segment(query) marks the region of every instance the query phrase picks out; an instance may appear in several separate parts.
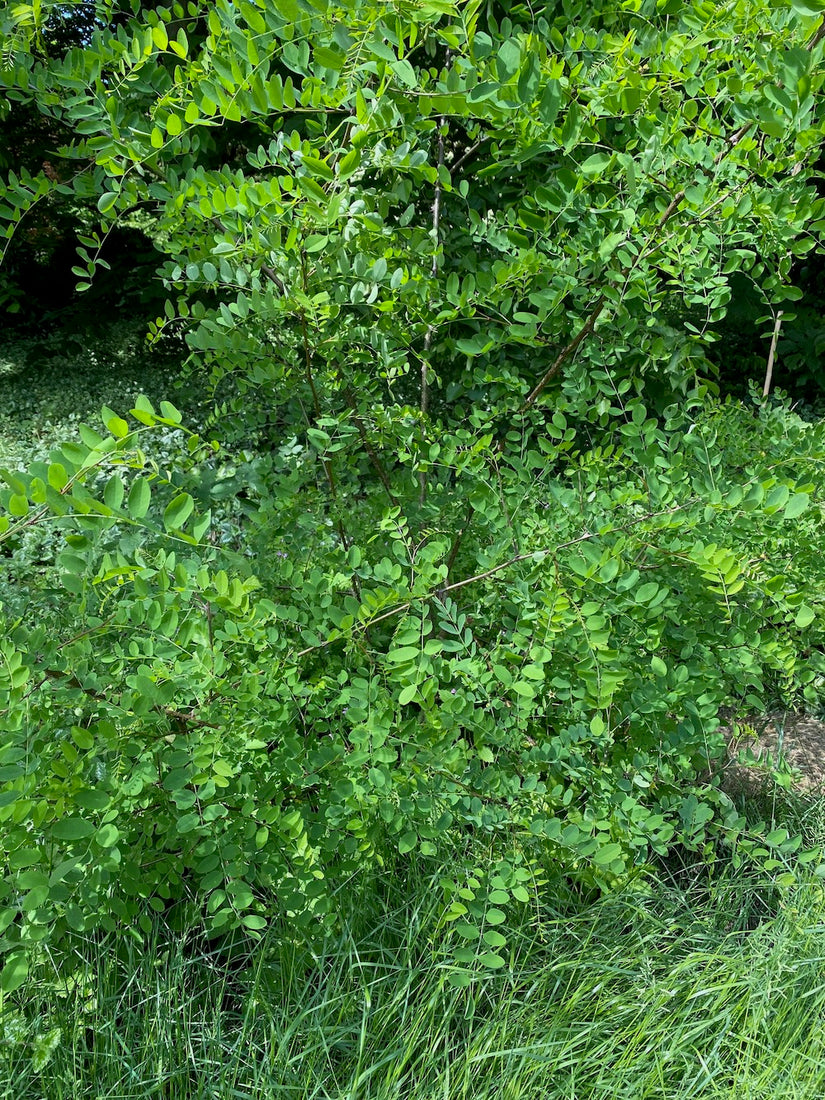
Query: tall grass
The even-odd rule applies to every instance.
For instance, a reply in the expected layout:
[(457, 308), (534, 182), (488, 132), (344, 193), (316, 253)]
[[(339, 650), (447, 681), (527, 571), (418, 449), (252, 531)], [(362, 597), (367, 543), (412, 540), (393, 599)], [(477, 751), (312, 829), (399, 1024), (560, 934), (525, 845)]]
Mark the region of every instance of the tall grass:
[[(764, 884), (732, 873), (691, 887), (658, 884), (646, 892), (618, 893), (572, 916), (556, 910), (550, 896), (512, 938), (510, 966), (463, 989), (453, 988), (436, 933), (433, 881), (415, 869), (406, 883), (397, 874), (349, 899), (341, 934), (314, 950), (285, 924), (257, 944), (211, 947), (200, 936), (170, 932), (159, 920), (144, 945), (111, 939), (74, 945), (74, 956), (46, 957), (15, 1008), (7, 1003), (0, 1024), (0, 1097), (18, 1100), (124, 1100), (155, 1096), (176, 1100), (257, 1100), (280, 1097), (313, 1100), (683, 1100), (694, 1098), (820, 1099), (825, 1093), (825, 907), (821, 885), (813, 879), (780, 902)], [(60, 1041), (48, 1057), (47, 1037), (60, 1027)]]

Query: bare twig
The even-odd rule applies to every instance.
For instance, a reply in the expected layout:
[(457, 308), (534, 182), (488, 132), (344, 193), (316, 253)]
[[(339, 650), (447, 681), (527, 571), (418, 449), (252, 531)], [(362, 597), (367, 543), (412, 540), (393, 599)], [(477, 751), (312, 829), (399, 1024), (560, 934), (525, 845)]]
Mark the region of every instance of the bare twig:
[(776, 349), (782, 322), (783, 315), (783, 311), (779, 310), (776, 316), (770, 347), (765, 377), (762, 396), (767, 397), (770, 393)]

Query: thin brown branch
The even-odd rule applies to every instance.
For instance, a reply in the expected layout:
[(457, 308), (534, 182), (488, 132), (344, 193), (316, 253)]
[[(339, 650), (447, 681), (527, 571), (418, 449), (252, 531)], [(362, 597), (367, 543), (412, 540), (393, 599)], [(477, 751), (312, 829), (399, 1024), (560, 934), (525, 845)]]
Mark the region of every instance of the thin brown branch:
[(807, 44), (807, 48), (809, 51), (814, 49), (825, 36), (825, 20), (822, 22)]
[(56, 647), (58, 652), (64, 649), (83, 638), (93, 633), (103, 633), (114, 620), (115, 616), (113, 615), (101, 623), (95, 625), (86, 629), (63, 641)]
[[(518, 411), (522, 413), (532, 406), (548, 384), (574, 354), (582, 342), (591, 334), (607, 300), (603, 292), (595, 303), (576, 336), (565, 346), (522, 404)], [(726, 141), (726, 147), (718, 152), (713, 163), (718, 164), (739, 142), (752, 129), (754, 122), (748, 122), (741, 127)], [(653, 232), (654, 237), (671, 218), (685, 197), (685, 190), (680, 190), (671, 200), (661, 215)]]
[(488, 135), (477, 141), (464, 152), (450, 167), (451, 175), (458, 173), (475, 153), (490, 139)]
[[(305, 372), (312, 396), (314, 416), (317, 422), (321, 414), (320, 402), (312, 370), (312, 350), (309, 342), (306, 315), (302, 307), (299, 312), (304, 356)], [(336, 514), (336, 525), (343, 550), (348, 551), (351, 545), (342, 520), (336, 481), (331, 461), (322, 455), (321, 462), (330, 491)], [(359, 601), (361, 598), (361, 586), (357, 573), (352, 573), (352, 593)], [(304, 293), (307, 294), (306, 256), (302, 249), (301, 256), (302, 280)]]
[(389, 476), (375, 449), (369, 440), (364, 423), (357, 411), (357, 403), (351, 389), (347, 386), (344, 391), (344, 395), (352, 413), (352, 418), (360, 437), (363, 446), (373, 467), (382, 483), (393, 506), (400, 507), (399, 502), (393, 492)]
[[(312, 397), (314, 417), (320, 419), (321, 413), (319, 397), (315, 383), (312, 368), (312, 354), (308, 337), (308, 331), (305, 312), (301, 309), (299, 313), (304, 359), (305, 375)], [(331, 492), (336, 496), (335, 486), (331, 485)]]
[[(66, 675), (56, 670), (46, 669), (39, 680), (26, 692), (23, 698), (28, 698), (46, 684), (55, 681), (61, 681), (64, 685), (79, 691), (94, 701), (110, 703), (109, 697), (104, 693), (86, 686), (74, 675)], [(193, 711), (185, 711), (171, 707), (154, 705), (152, 709), (156, 712), (175, 721), (182, 722), (189, 726), (219, 730), (223, 727), (200, 718)], [(79, 635), (65, 644), (69, 643), (84, 635)], [(3, 710), (0, 714), (7, 714)]]
[[(445, 585), (428, 594), (416, 597), (416, 599), (425, 600), (441, 596), (486, 579), (523, 561), (555, 555), (560, 551), (581, 543), (591, 540), (606, 532), (602, 531), (588, 532), (552, 547), (521, 553), (489, 569), (459, 581)], [(611, 528), (609, 534), (628, 530), (641, 523), (661, 516), (674, 514), (695, 503), (695, 497), (682, 504), (676, 505), (637, 517), (625, 524)], [(371, 619), (363, 625), (362, 629), (368, 629), (381, 622), (407, 611), (414, 601), (410, 599)], [(313, 646), (306, 647), (295, 655), (297, 659), (324, 648), (345, 636), (342, 633), (334, 638)]]
[(522, 403), (518, 411), (522, 413), (532, 406), (550, 381), (573, 355), (581, 344), (593, 330), (597, 321), (608, 299), (602, 294), (598, 299), (576, 336), (561, 350), (552, 364)]
[(268, 280), (274, 284), (282, 295), (286, 296), (286, 289), (283, 282), (271, 266), (263, 264), (260, 269), (262, 273), (266, 276)]
[(181, 722), (188, 726), (218, 730), (222, 728), (218, 725), (199, 718), (190, 712), (164, 707), (162, 709), (164, 714), (171, 719)]
[(449, 578), (457, 555), (465, 534), (471, 523), (474, 511), (471, 503), (468, 502), (466, 514), (464, 521), (454, 538), (448, 556), (446, 564), (447, 570), (445, 579), (449, 584)]
[[(754, 122), (748, 122), (727, 139), (726, 147), (720, 150), (714, 158), (714, 164), (718, 165), (754, 126)], [(685, 191), (682, 189), (675, 195), (662, 214), (655, 228), (655, 232), (659, 231), (669, 220), (685, 197)]]
[[(432, 206), (432, 213), (433, 253), (430, 270), (431, 277), (435, 278), (438, 272), (439, 233), (440, 226), (442, 195), (442, 187), (440, 176), (436, 176), (434, 192), (434, 200)], [(424, 354), (421, 365), (421, 389), (420, 404), (422, 415), (427, 416), (429, 402), (428, 357), (435, 329), (434, 325), (430, 324), (426, 331), (424, 339)], [(443, 116), (438, 119), (438, 153), (437, 164), (439, 169), (443, 166), (445, 150), (444, 131), (446, 120)]]
[[(302, 308), (299, 313), (304, 358), (305, 374), (312, 396), (314, 416), (316, 420), (320, 419), (321, 411), (319, 396), (315, 383), (312, 368), (312, 350), (309, 342), (306, 315)], [(325, 456), (321, 456), (321, 462), (334, 504), (338, 511), (338, 496), (337, 485), (331, 463)], [(350, 544), (339, 512), (336, 518), (336, 524), (339, 536), (344, 550), (349, 550)], [(301, 252), (301, 262), (305, 294), (307, 280), (305, 254)], [(359, 594), (359, 583), (354, 576), (353, 585), (355, 593)]]

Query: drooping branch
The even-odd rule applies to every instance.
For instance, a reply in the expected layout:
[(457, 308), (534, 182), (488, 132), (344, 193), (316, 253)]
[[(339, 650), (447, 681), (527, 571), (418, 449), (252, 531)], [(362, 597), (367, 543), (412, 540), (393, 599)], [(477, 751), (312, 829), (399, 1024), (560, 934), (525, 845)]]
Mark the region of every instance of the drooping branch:
[[(551, 547), (520, 553), (505, 561), (464, 579), (446, 584), (418, 599), (440, 598), (445, 595), (486, 579), (525, 561), (548, 557), (553, 558), (562, 550), (594, 539), (605, 533), (603, 530), (589, 531)], [(614, 527), (610, 530), (615, 533), (629, 530), (649, 520), (665, 515), (671, 515), (682, 511), (697, 501), (691, 497), (688, 501), (636, 517), (628, 522)], [(409, 599), (376, 616), (365, 623), (360, 622), (356, 624), (359, 629), (366, 630), (382, 622), (405, 612), (412, 606), (413, 600)], [(348, 635), (342, 632), (334, 638), (329, 639), (318, 644), (306, 647), (295, 654), (296, 659), (325, 648), (335, 641), (342, 640)]]
[[(112, 703), (112, 699), (103, 692), (83, 684), (77, 676), (52, 669), (45, 669), (40, 679), (33, 683), (23, 697), (24, 700), (32, 696), (47, 684), (56, 683), (81, 693), (86, 697), (96, 702)], [(200, 718), (194, 708), (188, 710), (157, 704), (151, 708), (154, 712), (171, 720), (191, 727), (220, 730), (221, 726), (213, 722)], [(0, 715), (5, 716), (10, 708), (5, 708)], [(67, 644), (77, 639), (71, 639)]]

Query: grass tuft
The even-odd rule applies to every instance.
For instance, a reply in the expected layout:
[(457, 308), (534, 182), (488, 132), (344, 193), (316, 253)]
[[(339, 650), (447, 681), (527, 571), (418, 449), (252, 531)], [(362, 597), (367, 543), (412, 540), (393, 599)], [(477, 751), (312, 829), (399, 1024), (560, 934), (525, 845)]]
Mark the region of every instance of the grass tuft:
[[(424, 874), (373, 884), (350, 903), (341, 934), (314, 948), (284, 923), (257, 944), (211, 945), (200, 936), (174, 934), (158, 920), (143, 945), (110, 938), (44, 958), (15, 1009), (7, 1002), (0, 1027), (0, 1097), (18, 1100), (129, 1100), (153, 1096), (174, 1100), (261, 1100), (272, 1097), (332, 1100), (685, 1100), (693, 1097), (814, 1100), (825, 1094), (825, 916), (824, 891), (816, 879), (799, 886), (757, 927), (749, 903), (761, 885), (738, 872), (686, 889), (658, 884), (646, 892), (617, 893), (575, 915), (554, 911), (550, 898), (511, 938), (509, 967), (454, 989), (436, 931), (432, 883)], [(50, 1035), (53, 1048), (37, 1057)]]

